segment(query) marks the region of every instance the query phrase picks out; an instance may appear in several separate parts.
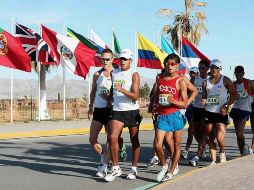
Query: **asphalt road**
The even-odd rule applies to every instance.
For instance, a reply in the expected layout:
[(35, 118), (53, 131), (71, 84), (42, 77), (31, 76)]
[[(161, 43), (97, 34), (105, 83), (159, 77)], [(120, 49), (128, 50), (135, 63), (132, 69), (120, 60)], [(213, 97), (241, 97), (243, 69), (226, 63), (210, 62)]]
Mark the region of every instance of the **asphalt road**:
[[(8, 190), (12, 190), (16, 189), (21, 190), (43, 190), (47, 189), (56, 190), (61, 189), (68, 190), (103, 189), (110, 190), (119, 189), (123, 190), (128, 189), (145, 189), (153, 186), (157, 184), (155, 180), (157, 174), (160, 169), (160, 165), (147, 169), (146, 164), (150, 158), (152, 153), (153, 131), (142, 131), (140, 134), (141, 150), (140, 163), (138, 169), (138, 179), (130, 181), (125, 179), (129, 170), (131, 163), (131, 151), (129, 137), (127, 132), (122, 134), (127, 145), (128, 157), (126, 162), (120, 164), (123, 171), (123, 175), (110, 183), (104, 181), (104, 179), (95, 177), (97, 165), (98, 167), (99, 158), (91, 148), (88, 142), (88, 135), (65, 136), (59, 137), (37, 138), (30, 138), (11, 140), (2, 140), (0, 145), (1, 149), (0, 154), (0, 189)], [(235, 134), (233, 128), (229, 128), (226, 140), (226, 154), (228, 160), (233, 159), (240, 156), (237, 146)], [(181, 159), (179, 176), (196, 168), (189, 166), (188, 161)], [(249, 127), (245, 130), (247, 143), (251, 144), (251, 131)], [(200, 162), (198, 167), (204, 167), (211, 162), (209, 157)], [(190, 155), (193, 155), (197, 147), (196, 141), (193, 143)], [(103, 143), (105, 140), (105, 136), (103, 133), (99, 138)], [(187, 132), (185, 129), (183, 141), (185, 144)]]

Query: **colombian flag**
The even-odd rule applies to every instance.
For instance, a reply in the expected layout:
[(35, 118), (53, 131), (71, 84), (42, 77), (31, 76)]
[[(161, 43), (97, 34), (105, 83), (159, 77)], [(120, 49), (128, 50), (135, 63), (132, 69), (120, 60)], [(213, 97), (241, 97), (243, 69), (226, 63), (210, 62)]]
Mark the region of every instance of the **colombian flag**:
[(146, 38), (139, 33), (137, 34), (138, 40), (138, 62), (137, 67), (142, 67), (154, 69), (162, 69), (163, 67), (163, 62), (167, 54), (160, 49)]

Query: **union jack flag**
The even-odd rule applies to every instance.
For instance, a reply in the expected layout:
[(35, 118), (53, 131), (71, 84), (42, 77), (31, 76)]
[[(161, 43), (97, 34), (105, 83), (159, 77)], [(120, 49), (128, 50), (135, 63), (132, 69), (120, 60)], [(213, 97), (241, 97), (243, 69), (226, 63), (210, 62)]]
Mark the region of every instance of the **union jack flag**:
[(56, 64), (50, 55), (50, 50), (48, 46), (38, 33), (36, 33), (29, 28), (17, 23), (15, 23), (15, 37), (19, 39), (21, 41), (22, 45), (26, 52), (31, 58), (31, 61), (39, 61), (43, 64), (51, 65)]

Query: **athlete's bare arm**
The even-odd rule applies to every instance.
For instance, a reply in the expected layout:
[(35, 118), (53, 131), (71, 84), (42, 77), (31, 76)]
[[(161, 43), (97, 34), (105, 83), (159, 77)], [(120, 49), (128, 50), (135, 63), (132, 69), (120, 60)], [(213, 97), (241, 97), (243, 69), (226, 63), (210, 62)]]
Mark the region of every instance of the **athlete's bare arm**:
[(97, 86), (96, 82), (99, 76), (99, 73), (97, 72), (95, 72), (93, 76), (92, 88), (90, 94), (90, 101), (88, 115), (89, 119), (92, 114), (93, 112), (93, 106), (95, 98), (95, 95), (97, 90)]
[(193, 83), (184, 76), (181, 78), (183, 78), (187, 85), (187, 88), (190, 92), (191, 90), (191, 95), (188, 99), (188, 104), (189, 104), (194, 100), (198, 93), (198, 92), (197, 88), (193, 85)]
[(120, 84), (115, 84), (115, 88), (120, 92), (124, 94), (126, 96), (134, 101), (135, 101), (139, 98), (139, 94), (140, 80), (139, 74), (136, 72), (135, 72), (132, 77), (132, 84), (131, 91), (128, 91), (123, 88), (122, 88)]
[(238, 95), (235, 87), (232, 82), (228, 77), (224, 76), (224, 82), (223, 80), (225, 88), (229, 91), (230, 95), (230, 99), (221, 107), (220, 112), (222, 115), (226, 115), (228, 111), (228, 106), (232, 105), (236, 100), (238, 97)]
[(187, 85), (184, 79), (180, 78), (177, 81), (178, 84), (176, 85), (178, 88), (178, 89), (180, 92), (181, 97), (182, 101), (179, 101), (174, 99), (169, 96), (168, 101), (169, 102), (175, 105), (180, 108), (185, 109), (188, 107), (188, 102), (187, 89)]

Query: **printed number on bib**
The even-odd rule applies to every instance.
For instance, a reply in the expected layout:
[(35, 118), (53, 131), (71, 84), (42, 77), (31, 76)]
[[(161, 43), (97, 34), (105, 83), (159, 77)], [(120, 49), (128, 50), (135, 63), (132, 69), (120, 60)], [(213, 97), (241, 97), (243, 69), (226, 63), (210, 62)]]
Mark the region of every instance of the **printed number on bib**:
[(109, 94), (110, 92), (110, 90), (103, 86), (101, 87), (99, 87), (99, 94)]
[(159, 104), (162, 106), (169, 106), (172, 104), (168, 102), (168, 97), (173, 96), (170, 94), (160, 94), (159, 97)]
[(208, 97), (207, 100), (207, 105), (219, 105), (219, 95), (212, 95)]
[(116, 90), (115, 87), (116, 84), (120, 84), (121, 87), (123, 87), (125, 83), (125, 81), (123, 80), (115, 80), (113, 81), (114, 85), (114, 90)]
[(196, 87), (198, 91), (198, 93), (202, 93), (202, 87)]

